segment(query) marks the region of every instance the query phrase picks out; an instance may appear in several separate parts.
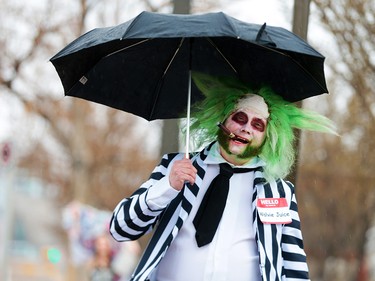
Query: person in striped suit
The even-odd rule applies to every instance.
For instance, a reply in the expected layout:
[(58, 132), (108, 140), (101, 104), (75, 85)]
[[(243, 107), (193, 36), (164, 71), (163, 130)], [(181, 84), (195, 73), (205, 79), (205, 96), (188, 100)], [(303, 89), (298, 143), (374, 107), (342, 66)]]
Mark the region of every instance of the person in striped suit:
[[(155, 167), (149, 179), (129, 197), (121, 200), (114, 210), (109, 230), (116, 241), (135, 240), (153, 230), (153, 235), (130, 280), (175, 281), (244, 281), (309, 280), (308, 267), (304, 250), (294, 186), (283, 179), (290, 171), (294, 161), (294, 128), (325, 132), (336, 133), (331, 121), (317, 113), (305, 110), (285, 101), (266, 87), (254, 90), (230, 78), (221, 78), (195, 73), (194, 82), (205, 96), (205, 100), (193, 106), (191, 131), (197, 146), (207, 145), (199, 152), (190, 154), (189, 160), (183, 153), (173, 153), (164, 155), (159, 165)], [(222, 203), (208, 199), (214, 191), (207, 192), (219, 176), (226, 173), (227, 163), (232, 171), (224, 185), (228, 186), (219, 216), (214, 211), (212, 217), (203, 218)], [(199, 230), (213, 227), (213, 231)], [(221, 187), (211, 190), (225, 190)], [(218, 224), (212, 226), (216, 220)]]

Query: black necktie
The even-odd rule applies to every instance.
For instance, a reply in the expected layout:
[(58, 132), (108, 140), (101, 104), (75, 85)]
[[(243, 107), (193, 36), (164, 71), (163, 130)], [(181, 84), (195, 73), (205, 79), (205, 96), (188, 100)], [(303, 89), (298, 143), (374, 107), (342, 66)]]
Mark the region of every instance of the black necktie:
[(220, 172), (213, 180), (208, 188), (195, 217), (193, 223), (196, 229), (196, 239), (198, 247), (201, 247), (211, 242), (215, 234), (224, 210), (229, 190), (229, 181), (233, 173), (246, 173), (255, 169), (249, 168), (232, 168), (228, 163), (220, 163)]

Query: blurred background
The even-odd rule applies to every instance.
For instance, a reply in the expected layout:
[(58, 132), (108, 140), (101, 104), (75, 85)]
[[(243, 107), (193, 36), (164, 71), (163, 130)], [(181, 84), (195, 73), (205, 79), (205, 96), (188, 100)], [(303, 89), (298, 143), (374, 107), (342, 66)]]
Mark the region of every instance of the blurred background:
[[(133, 243), (116, 243), (108, 235), (107, 229), (112, 210), (122, 198), (131, 194), (148, 176), (162, 154), (169, 151), (181, 151), (178, 120), (148, 122), (132, 115), (82, 100), (64, 96), (60, 81), (49, 59), (66, 45), (80, 35), (96, 27), (112, 26), (131, 19), (144, 10), (169, 13), (200, 13), (214, 11), (222, 11), (243, 21), (284, 27), (305, 38), (313, 47), (326, 56), (326, 72), (330, 94), (306, 99), (300, 106), (316, 110), (334, 120), (338, 126), (340, 137), (309, 133), (300, 134), (298, 160), (291, 178), (295, 182), (305, 244), (312, 281), (371, 281), (375, 280), (375, 82), (375, 0), (310, 0), (281, 1), (273, 0), (144, 0), (132, 1), (110, 0), (35, 0), (31, 1), (11, 0), (0, 0), (0, 185), (0, 280), (9, 281), (38, 280), (127, 280), (149, 237)], [(105, 272), (93, 271), (100, 264), (112, 269)]]

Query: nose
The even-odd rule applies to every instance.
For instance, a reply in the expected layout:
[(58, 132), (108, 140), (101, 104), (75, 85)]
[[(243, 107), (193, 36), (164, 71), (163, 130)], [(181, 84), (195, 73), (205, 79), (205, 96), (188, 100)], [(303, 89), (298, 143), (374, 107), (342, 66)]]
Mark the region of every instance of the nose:
[(241, 131), (243, 133), (250, 135), (252, 134), (252, 131), (251, 127), (250, 122), (248, 122), (242, 126)]

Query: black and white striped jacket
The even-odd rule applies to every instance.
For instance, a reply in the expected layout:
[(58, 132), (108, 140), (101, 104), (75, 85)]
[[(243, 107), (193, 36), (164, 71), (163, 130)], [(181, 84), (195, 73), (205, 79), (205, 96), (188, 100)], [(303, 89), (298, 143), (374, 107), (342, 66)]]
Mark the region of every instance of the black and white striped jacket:
[[(207, 157), (211, 145), (194, 157), (193, 164), (198, 171), (195, 184), (184, 188), (179, 194), (165, 209), (153, 210), (146, 205), (147, 189), (167, 174), (172, 162), (183, 158), (185, 154), (168, 154), (163, 157), (159, 165), (155, 168), (150, 177), (131, 197), (123, 199), (117, 206), (114, 211), (110, 226), (111, 235), (118, 241), (136, 240), (155, 227), (155, 231), (137, 267), (134, 272), (131, 280), (136, 281), (154, 280), (151, 276), (170, 245), (178, 233), (191, 210), (205, 174), (206, 164), (202, 161)], [(253, 226), (256, 231), (256, 240), (258, 245), (260, 269), (264, 281), (286, 281), (309, 280), (308, 271), (304, 249), (294, 188), (292, 184), (279, 179), (271, 182), (266, 182), (260, 171), (255, 171), (255, 177), (254, 184), (250, 186), (253, 190), (252, 206), (253, 214)], [(286, 198), (291, 212), (292, 220), (291, 224), (263, 224), (259, 219), (256, 206), (256, 198), (281, 198)]]

